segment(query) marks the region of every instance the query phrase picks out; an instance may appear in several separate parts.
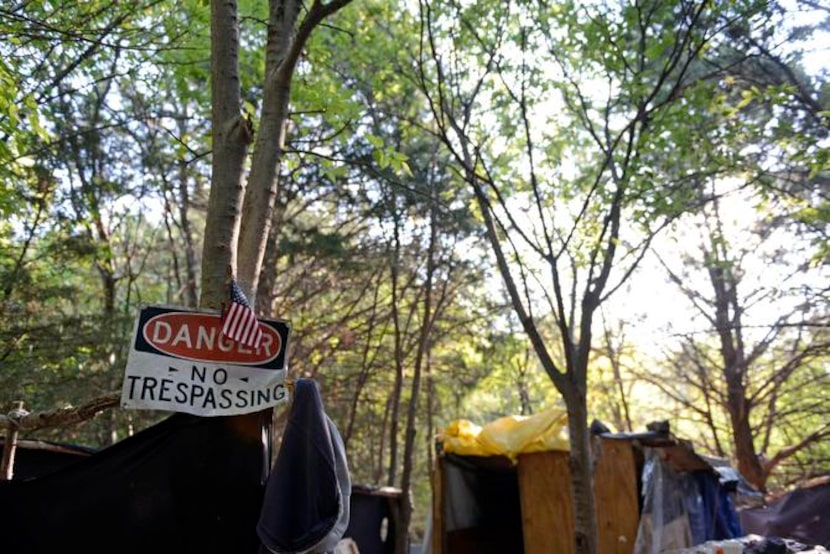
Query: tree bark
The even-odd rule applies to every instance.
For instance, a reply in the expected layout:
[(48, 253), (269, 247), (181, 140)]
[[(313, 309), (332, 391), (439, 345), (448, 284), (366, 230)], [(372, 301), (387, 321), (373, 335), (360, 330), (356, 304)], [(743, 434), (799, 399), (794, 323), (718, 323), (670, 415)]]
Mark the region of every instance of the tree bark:
[(563, 395), (567, 407), (570, 444), (569, 466), (570, 470), (574, 510), (575, 554), (597, 553), (598, 537), (593, 481), (593, 466), (590, 448), (590, 437), (588, 424), (586, 396), (584, 392), (580, 394), (575, 385), (572, 391)]
[(352, 0), (334, 0), (326, 4), (316, 0), (312, 4), (306, 16), (297, 28), (298, 17), (303, 4), (298, 0), (269, 0), (268, 38), (266, 48), (266, 73), (264, 85), (262, 111), (244, 203), (244, 210), (239, 240), (239, 256), (238, 279), (247, 290), (257, 292), (278, 189), (279, 166), (282, 159), (293, 75), (298, 61), (313, 30), (326, 18), (348, 4)]
[(402, 531), (396, 535), (395, 550), (397, 554), (407, 554), (409, 542), (408, 530), (410, 526), (413, 508), (411, 485), (414, 461), (417, 411), (420, 397), (421, 379), (424, 361), (429, 355), (433, 322), (432, 298), (434, 285), (435, 263), (435, 255), (437, 240), (436, 199), (433, 189), (430, 204), (430, 235), (427, 256), (426, 278), (423, 290), (424, 300), (418, 346), (415, 359), (407, 415), (401, 480), (402, 500), (400, 506), (400, 517), (398, 522)]
[(211, 5), (211, 49), (212, 135), (213, 139), (211, 184), (205, 230), (202, 265), (200, 306), (218, 309), (227, 296), (227, 287), (237, 265), (237, 243), (239, 235), (241, 207), (243, 195), (243, 166), (252, 131), (249, 122), (242, 117), (240, 80), (238, 70), (239, 31), (237, 13), (237, 2), (233, 0), (212, 0)]

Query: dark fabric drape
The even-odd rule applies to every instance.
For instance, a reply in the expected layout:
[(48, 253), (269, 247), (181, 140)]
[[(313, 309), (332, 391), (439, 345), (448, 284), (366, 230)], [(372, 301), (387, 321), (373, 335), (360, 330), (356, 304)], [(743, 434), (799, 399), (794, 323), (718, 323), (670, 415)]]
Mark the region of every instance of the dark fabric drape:
[(203, 418), (176, 413), (162, 422), (95, 454), (38, 479), (0, 482), (0, 525), (3, 551), (32, 554), (68, 552), (136, 554), (229, 553), (255, 553), (259, 547), (255, 529), (262, 500), (262, 437), (241, 434), (231, 418)]
[(257, 531), (266, 551), (278, 553), (327, 552), (332, 550), (345, 531), (349, 520), (349, 500), (351, 487), (343, 442), (335, 426), (325, 413), (317, 384), (313, 381), (302, 379), (295, 383), (295, 394), (279, 453), (268, 481)]
[(767, 536), (789, 537), (810, 545), (821, 545), (830, 549), (830, 482), (809, 488), (797, 489), (780, 498), (766, 507), (747, 509), (740, 512), (740, 517), (744, 532)]

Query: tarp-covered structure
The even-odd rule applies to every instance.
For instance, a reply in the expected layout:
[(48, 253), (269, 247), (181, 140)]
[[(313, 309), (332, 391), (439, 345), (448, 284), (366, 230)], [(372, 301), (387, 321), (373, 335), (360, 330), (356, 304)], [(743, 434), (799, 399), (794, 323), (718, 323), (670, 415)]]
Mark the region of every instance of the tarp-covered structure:
[(744, 509), (739, 514), (745, 532), (764, 536), (772, 536), (792, 538), (808, 545), (815, 544), (830, 548), (830, 477), (824, 477), (785, 494), (769, 503), (767, 506)]
[[(179, 413), (110, 447), (31, 478), (0, 482), (0, 527), (2, 531), (2, 551), (38, 554), (65, 552), (147, 554), (303, 552), (308, 548), (327, 548), (346, 532), (350, 502), (348, 472), (336, 431), (324, 413), (316, 383), (298, 381), (288, 421), (288, 433), (274, 468), (289, 467), (291, 472), (267, 471), (270, 461), (263, 446), (262, 421), (269, 413), (229, 417), (198, 417)], [(290, 513), (290, 526), (279, 513)], [(26, 464), (27, 454), (22, 454), (18, 462)], [(25, 466), (16, 475), (26, 475)]]
[[(450, 425), (438, 439), (439, 451), (433, 475), (433, 496), (430, 549), (433, 554), (479, 552), (569, 553), (573, 551), (573, 521), (567, 441), (567, 422), (562, 411), (549, 410), (530, 417), (505, 417), (480, 428), (464, 419)], [(683, 547), (709, 540), (740, 536), (741, 530), (730, 496), (731, 487), (711, 463), (694, 452), (690, 444), (673, 437), (666, 426), (641, 434), (614, 434), (598, 429), (592, 442), (600, 552), (607, 553), (655, 553), (665, 546)], [(664, 538), (677, 538), (677, 544), (662, 543)]]
[(257, 552), (259, 543), (255, 529), (263, 494), (263, 450), (260, 436), (250, 436), (239, 433), (234, 418), (203, 418), (182, 414), (175, 415), (112, 446), (42, 477), (0, 483), (0, 519), (3, 529), (3, 551), (38, 554), (55, 552), (197, 553)]

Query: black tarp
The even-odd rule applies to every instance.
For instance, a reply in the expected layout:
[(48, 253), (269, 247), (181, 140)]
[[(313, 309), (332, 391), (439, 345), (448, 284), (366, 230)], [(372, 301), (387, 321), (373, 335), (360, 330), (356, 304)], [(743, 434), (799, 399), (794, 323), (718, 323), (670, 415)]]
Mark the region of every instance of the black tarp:
[(177, 413), (162, 422), (80, 461), (41, 478), (0, 483), (0, 529), (3, 551), (31, 554), (67, 552), (138, 554), (193, 553), (255, 553), (259, 547), (255, 529), (263, 496), (262, 475), (263, 450), (261, 435), (241, 425), (242, 419), (221, 417), (203, 418)]
[(396, 529), (395, 518), (395, 512), (400, 509), (401, 493), (400, 489), (384, 488), (377, 488), (353, 484), (351, 498), (351, 506), (349, 526), (343, 537), (351, 538), (358, 545), (360, 554), (392, 554), (394, 550)]
[[(363, 485), (353, 485), (350, 500), (350, 518), (348, 528), (344, 536), (352, 539), (357, 544), (361, 554), (391, 554), (394, 550), (396, 528), (394, 513), (402, 497), (399, 489), (381, 488)], [(15, 480), (25, 480), (44, 476), (81, 461), (93, 454), (94, 450), (74, 445), (41, 441), (21, 440), (18, 444), (14, 476)], [(15, 495), (3, 493), (0, 489), (0, 502), (13, 502)], [(196, 430), (197, 426), (181, 427), (178, 432), (187, 433), (188, 429)], [(0, 533), (7, 534), (5, 525), (0, 522)], [(0, 435), (0, 449), (5, 439)], [(88, 545), (87, 551), (94, 552), (99, 550), (90, 550)]]
[(744, 532), (764, 536), (772, 536), (790, 538), (811, 545), (815, 544), (830, 547), (830, 481), (813, 487), (797, 489), (776, 500), (766, 507), (742, 510), (739, 515)]
[[(17, 444), (14, 464), (13, 478), (19, 480), (29, 479), (46, 475), (84, 459), (95, 452), (94, 450), (73, 445), (37, 440), (19, 440)], [(0, 436), (0, 452), (5, 448), (5, 437)]]

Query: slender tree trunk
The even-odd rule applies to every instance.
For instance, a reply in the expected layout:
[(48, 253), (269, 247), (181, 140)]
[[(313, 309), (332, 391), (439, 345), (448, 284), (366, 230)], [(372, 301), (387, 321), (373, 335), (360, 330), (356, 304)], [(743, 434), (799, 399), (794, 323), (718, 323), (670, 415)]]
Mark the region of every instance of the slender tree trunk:
[(211, 5), (211, 81), (212, 103), (212, 135), (213, 139), (211, 184), (203, 248), (200, 303), (202, 307), (219, 308), (227, 295), (227, 286), (236, 269), (238, 241), (243, 190), (243, 165), (252, 136), (251, 124), (243, 118), (241, 112), (241, 94), (238, 67), (239, 34), (237, 14), (237, 2), (233, 0), (212, 0)]
[(525, 348), (523, 359), (518, 362), (517, 371), (517, 385), (520, 402), (520, 415), (529, 415), (533, 413), (533, 409), (531, 401), (528, 380), (528, 373), (530, 357), (531, 352), (529, 348)]
[(435, 424), (434, 420), (435, 414), (435, 389), (434, 376), (432, 366), (432, 357), (430, 354), (427, 359), (426, 371), (427, 389), (427, 439), (426, 443), (427, 451), (428, 468), (433, 468), (435, 457), (435, 452), (433, 442), (433, 438), (435, 434)]
[(570, 468), (574, 510), (575, 553), (580, 554), (597, 553), (598, 537), (594, 496), (592, 459), (590, 449), (590, 437), (588, 423), (586, 397), (584, 393), (580, 394), (575, 386), (572, 392), (563, 395), (567, 407), (570, 444), (569, 468)]
[[(174, 216), (172, 212), (173, 208), (165, 190), (163, 195), (164, 199), (164, 215), (163, 220), (165, 228), (168, 245), (171, 255), (171, 260), (168, 267), (168, 280), (166, 290), (166, 303), (171, 304), (179, 302), (185, 286), (182, 282), (179, 258), (176, 247), (176, 239), (173, 233), (173, 222)], [(160, 176), (167, 189), (168, 184), (164, 175)]]
[[(188, 185), (189, 180), (185, 161), (181, 158), (178, 162), (178, 216), (185, 253), (185, 271), (186, 279), (184, 285), (185, 297), (187, 306), (194, 307), (198, 305), (198, 293), (196, 263), (196, 254), (190, 218), (190, 212), (191, 200)], [(182, 121), (179, 132), (182, 136), (187, 131)]]
[(344, 433), (344, 444), (348, 447), (352, 435), (358, 409), (359, 400), (361, 395), (368, 380), (369, 374), (373, 364), (374, 359), (371, 354), (373, 347), (372, 343), (376, 320), (380, 289), (380, 282), (374, 288), (373, 301), (369, 318), (362, 355), (361, 370), (358, 378), (358, 382), (350, 406), (348, 421)]
[(374, 477), (374, 483), (380, 483), (383, 475), (385, 466), (384, 462), (385, 456), (385, 440), (387, 436), (388, 430), (389, 415), (391, 410), (392, 399), (390, 397), (384, 405), (384, 411), (381, 424), (381, 427), (378, 434), (379, 440), (379, 445), (377, 450), (377, 454)]
[(711, 395), (709, 390), (704, 390), (703, 392), (706, 406), (704, 419), (712, 434), (716, 452), (718, 456), (723, 457), (726, 455), (720, 439), (720, 434), (715, 422), (712, 411), (712, 402)]
[(430, 204), (430, 236), (427, 257), (426, 280), (424, 287), (424, 299), (418, 347), (415, 360), (407, 416), (401, 483), (403, 497), (400, 506), (400, 517), (398, 522), (400, 531), (396, 536), (396, 554), (407, 554), (409, 541), (409, 530), (413, 511), (411, 487), (415, 450), (416, 424), (417, 413), (420, 395), (422, 368), (425, 359), (429, 357), (433, 319), (432, 299), (435, 268), (435, 254), (437, 239), (436, 198), (432, 198)]
[(391, 403), (389, 433), (389, 444), (390, 452), (387, 479), (388, 485), (395, 486), (397, 478), (398, 452), (398, 436), (400, 413), (400, 408), (404, 377), (404, 366), (402, 340), (402, 332), (400, 321), (400, 295), (399, 284), (400, 252), (399, 219), (397, 212), (397, 202), (393, 193), (394, 227), (394, 242), (393, 257), (391, 266), (392, 316), (394, 331), (394, 355), (395, 373), (394, 388), (390, 399)]
[(619, 397), (619, 405), (615, 407), (615, 414), (617, 418), (617, 429), (621, 429), (630, 432), (632, 431), (632, 426), (628, 401), (622, 377), (622, 369), (620, 361), (620, 352), (621, 348), (616, 347), (613, 341), (611, 330), (606, 327), (604, 329), (606, 353), (612, 368), (614, 382), (616, 386)]
[(285, 206), (277, 204), (274, 209), (272, 225), (269, 230), (265, 254), (256, 292), (256, 311), (265, 318), (273, 315), (277, 283), (277, 279), (280, 254), (278, 250), (279, 232), (284, 222)]

